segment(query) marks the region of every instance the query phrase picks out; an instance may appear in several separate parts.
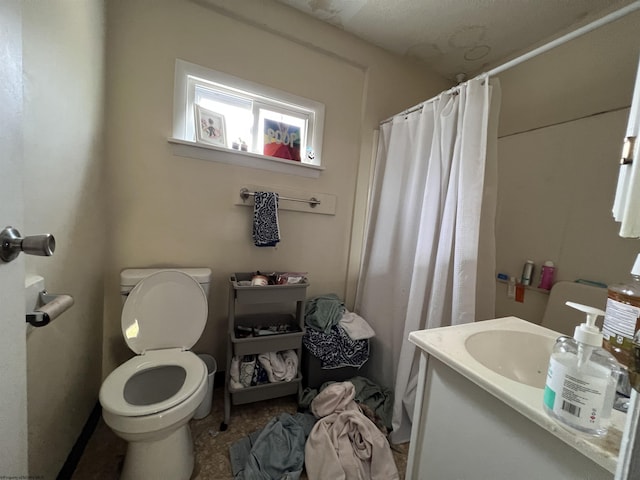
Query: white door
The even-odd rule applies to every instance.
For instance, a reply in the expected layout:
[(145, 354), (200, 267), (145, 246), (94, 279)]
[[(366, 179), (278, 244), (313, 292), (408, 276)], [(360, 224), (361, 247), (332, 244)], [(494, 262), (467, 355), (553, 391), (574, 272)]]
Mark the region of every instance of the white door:
[[(28, 475), (27, 450), (26, 344), (24, 273), (24, 260), (21, 255), (11, 263), (0, 262), (0, 476), (8, 478), (24, 478)], [(22, 149), (23, 135), (22, 110), (23, 106), (22, 87), (22, 20), (20, 0), (1, 0), (0, 5), (0, 131), (0, 230), (10, 225), (19, 229), (23, 224), (23, 164)]]

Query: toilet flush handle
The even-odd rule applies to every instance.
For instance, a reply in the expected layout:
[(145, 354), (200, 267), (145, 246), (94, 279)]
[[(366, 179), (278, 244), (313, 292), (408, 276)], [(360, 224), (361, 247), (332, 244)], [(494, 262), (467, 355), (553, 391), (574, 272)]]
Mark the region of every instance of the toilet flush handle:
[(21, 237), (19, 231), (11, 226), (8, 226), (0, 232), (0, 259), (5, 262), (9, 262), (13, 260), (22, 252), (32, 255), (45, 256), (52, 256), (55, 250), (55, 239), (52, 234), (47, 234)]

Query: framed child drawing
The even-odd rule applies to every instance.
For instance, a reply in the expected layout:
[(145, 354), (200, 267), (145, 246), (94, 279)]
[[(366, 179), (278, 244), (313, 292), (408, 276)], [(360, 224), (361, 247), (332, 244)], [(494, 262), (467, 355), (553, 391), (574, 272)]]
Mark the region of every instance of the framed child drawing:
[(226, 147), (226, 143), (225, 120), (223, 115), (206, 109), (198, 105), (194, 105), (195, 119), (196, 142), (217, 146)]

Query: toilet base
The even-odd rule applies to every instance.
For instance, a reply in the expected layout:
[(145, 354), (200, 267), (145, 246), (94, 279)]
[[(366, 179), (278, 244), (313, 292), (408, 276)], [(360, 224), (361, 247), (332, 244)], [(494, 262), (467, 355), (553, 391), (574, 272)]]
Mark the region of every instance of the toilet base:
[(120, 480), (161, 479), (189, 480), (193, 471), (194, 463), (193, 443), (189, 424), (185, 423), (168, 436), (155, 441), (129, 442)]

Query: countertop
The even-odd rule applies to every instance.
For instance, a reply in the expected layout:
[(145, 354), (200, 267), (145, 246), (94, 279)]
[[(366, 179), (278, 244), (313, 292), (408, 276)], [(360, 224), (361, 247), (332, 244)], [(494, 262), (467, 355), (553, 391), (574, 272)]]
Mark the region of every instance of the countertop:
[(626, 419), (626, 414), (614, 410), (607, 435), (599, 438), (580, 435), (566, 429), (552, 418), (547, 415), (542, 406), (543, 398), (543, 390), (507, 378), (486, 367), (474, 359), (465, 349), (465, 341), (472, 334), (489, 330), (510, 330), (528, 332), (555, 339), (561, 334), (513, 316), (498, 319), (482, 321), (468, 324), (411, 332), (408, 340), (488, 392), (564, 442), (579, 451), (610, 472), (615, 474), (620, 445)]

